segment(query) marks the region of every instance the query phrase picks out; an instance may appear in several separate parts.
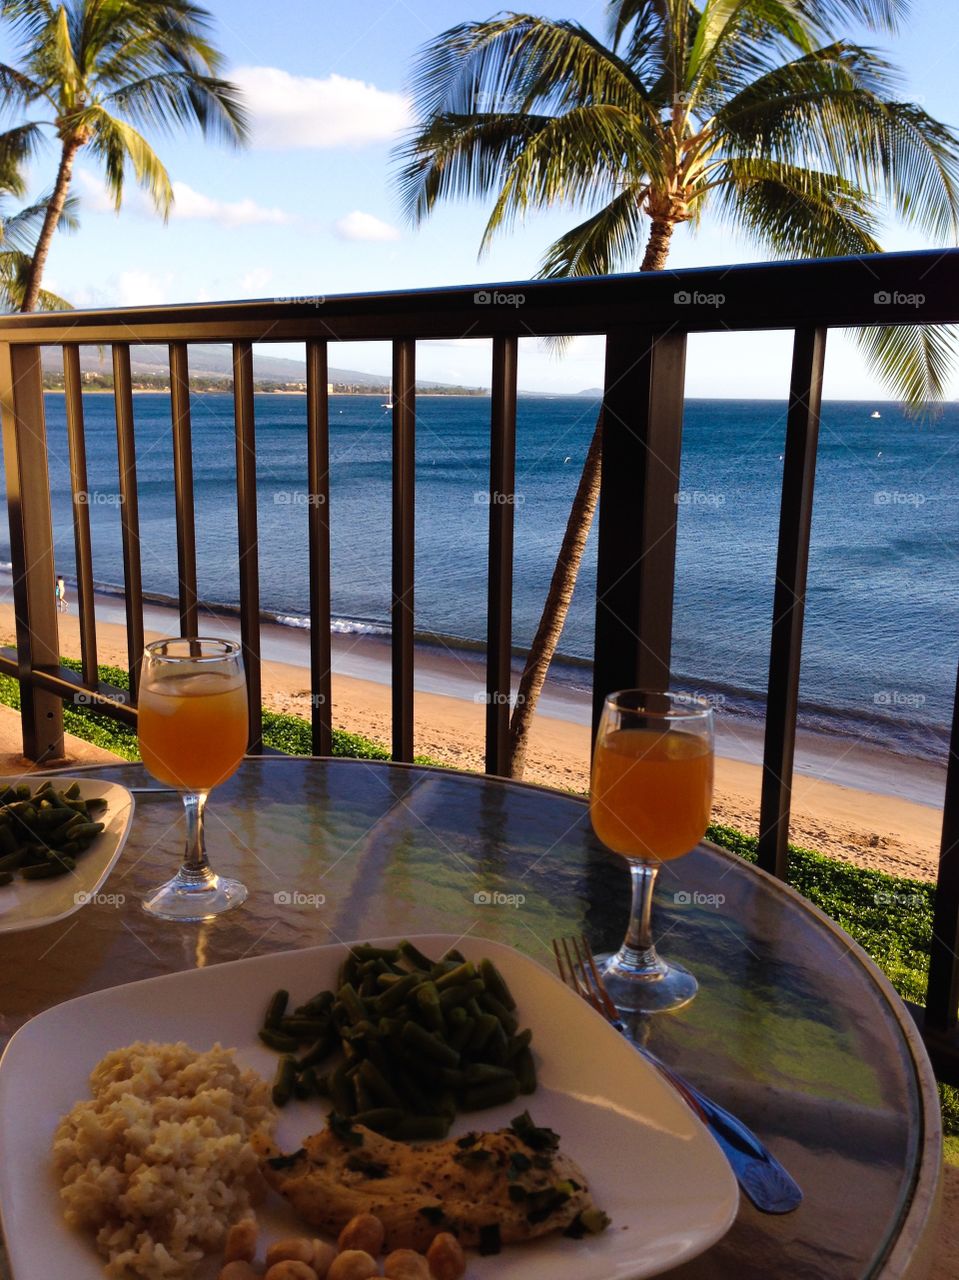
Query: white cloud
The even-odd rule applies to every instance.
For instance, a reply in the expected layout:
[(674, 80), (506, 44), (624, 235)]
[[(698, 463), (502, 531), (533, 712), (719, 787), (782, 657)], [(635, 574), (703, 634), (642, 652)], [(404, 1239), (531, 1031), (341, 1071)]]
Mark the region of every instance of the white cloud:
[(252, 120), (254, 148), (279, 150), (298, 148), (323, 149), (358, 145), (390, 139), (410, 122), (409, 106), (403, 95), (378, 89), (375, 85), (334, 74), (322, 79), (294, 75), (275, 67), (246, 66), (234, 69), (229, 76), (243, 91)]
[(196, 191), (183, 182), (176, 181), (172, 184), (175, 200), (171, 216), (178, 219), (207, 220), (226, 226), (261, 225), (265, 224), (280, 225), (293, 221), (292, 215), (276, 207), (267, 208), (259, 205), (249, 197), (235, 202), (219, 200)]
[(400, 239), (400, 231), (388, 223), (368, 213), (359, 210), (355, 210), (334, 222), (334, 232), (341, 239), (353, 241), (394, 241)]
[(240, 282), (243, 289), (250, 291), (251, 295), (265, 288), (273, 278), (273, 271), (269, 268), (261, 266), (252, 269), (243, 275)]
[(176, 300), (177, 291), (171, 272), (159, 275), (140, 269), (135, 268), (121, 271), (115, 279), (108, 282), (107, 289), (111, 301), (106, 305), (131, 306), (141, 306), (158, 305)]
[[(171, 219), (197, 220), (210, 221), (226, 227), (257, 225), (283, 225), (296, 221), (292, 215), (277, 207), (263, 207), (248, 197), (238, 201), (224, 201), (196, 191), (184, 182), (174, 180), (172, 184), (174, 197)], [(80, 169), (75, 174), (82, 207), (93, 212), (115, 212), (114, 204), (101, 178), (89, 171)], [(156, 217), (155, 207), (146, 193), (132, 186), (125, 191), (124, 210), (151, 217)]]

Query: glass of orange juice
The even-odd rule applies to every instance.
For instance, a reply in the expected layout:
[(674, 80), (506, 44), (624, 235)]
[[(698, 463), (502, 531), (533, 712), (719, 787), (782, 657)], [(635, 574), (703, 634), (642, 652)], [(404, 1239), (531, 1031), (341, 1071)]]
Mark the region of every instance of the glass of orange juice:
[(228, 640), (190, 637), (157, 641), (146, 646), (141, 672), (138, 701), (138, 736), (142, 760), (154, 778), (181, 791), (186, 813), (186, 844), (182, 865), (174, 877), (151, 893), (143, 903), (144, 911), (163, 918), (185, 921), (206, 920), (238, 905), (246, 899), (248, 889), (238, 881), (216, 875), (207, 858), (204, 839), (204, 812), (210, 789), (232, 776), (243, 758), (248, 742), (247, 688), (240, 645)]
[(650, 1013), (681, 1007), (696, 995), (697, 979), (680, 965), (664, 961), (654, 947), (651, 925), (652, 891), (661, 865), (691, 851), (704, 836), (710, 813), (713, 783), (713, 712), (706, 700), (681, 694), (632, 690), (613, 693), (606, 698), (595, 745), (591, 777), (590, 816), (594, 832), (605, 845), (628, 860), (632, 878), (632, 909), (626, 937), (618, 953), (596, 958), (603, 981), (616, 1007), (625, 1013)]

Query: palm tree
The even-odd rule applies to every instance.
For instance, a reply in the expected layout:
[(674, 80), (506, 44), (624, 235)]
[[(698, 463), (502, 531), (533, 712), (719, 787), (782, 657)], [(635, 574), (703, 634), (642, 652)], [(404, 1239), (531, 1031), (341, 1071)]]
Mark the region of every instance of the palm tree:
[[(880, 216), (888, 212), (939, 240), (955, 239), (959, 223), (959, 139), (914, 103), (896, 98), (897, 72), (880, 54), (841, 38), (842, 27), (856, 21), (876, 30), (894, 31), (910, 0), (631, 0), (608, 0), (609, 40), (606, 44), (578, 23), (512, 13), (453, 27), (423, 48), (414, 70), (413, 95), (417, 123), (401, 149), (400, 188), (407, 215), (418, 224), (444, 199), (494, 197), (482, 244), (530, 212), (556, 206), (580, 207), (589, 215), (548, 247), (539, 273), (546, 277), (601, 275), (636, 266), (645, 272), (664, 269), (676, 225), (697, 226), (708, 214), (753, 240), (772, 256), (801, 258), (877, 252)], [(533, 712), (561, 633), (599, 494), (601, 425), (597, 423), (511, 720), (511, 774), (521, 778)], [(913, 402), (940, 397), (956, 351), (955, 335), (945, 328), (865, 328), (857, 336), (869, 362), (896, 394)]]
[[(0, 135), (0, 311), (13, 311), (21, 308), (38, 235), (43, 224), (50, 199), (48, 195), (12, 214), (6, 212), (5, 206), (10, 199), (24, 197), (26, 190), (22, 167), (31, 149), (31, 126), (20, 126)], [(70, 304), (52, 292), (40, 289), (37, 304), (41, 310), (69, 310)], [(72, 230), (77, 228), (76, 202), (68, 196), (58, 223), (59, 229)]]
[(237, 87), (216, 76), (222, 58), (208, 38), (211, 17), (205, 9), (184, 0), (0, 0), (0, 21), (6, 20), (22, 47), (19, 66), (0, 64), (0, 89), (8, 104), (31, 111), (38, 106), (51, 111), (51, 119), (33, 120), (22, 126), (21, 144), (35, 147), (45, 128), (54, 128), (60, 147), (59, 167), (23, 289), (22, 311), (34, 310), (39, 300), (42, 275), (54, 233), (62, 215), (77, 154), (87, 146), (104, 166), (107, 183), (119, 210), (128, 164), (163, 216), (168, 214), (173, 198), (170, 176), (138, 127), (153, 127), (169, 134), (195, 124), (206, 135), (237, 143), (246, 139), (246, 120)]

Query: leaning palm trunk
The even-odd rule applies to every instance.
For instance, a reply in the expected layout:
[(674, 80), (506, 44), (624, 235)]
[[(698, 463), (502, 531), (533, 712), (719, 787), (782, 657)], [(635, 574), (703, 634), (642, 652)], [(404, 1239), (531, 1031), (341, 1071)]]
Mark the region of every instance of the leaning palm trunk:
[[(601, 472), (603, 413), (601, 409), (571, 509), (541, 617), (524, 666), (510, 723), (510, 777), (520, 779), (524, 773), (533, 714), (562, 634), (599, 497)], [(662, 270), (666, 263), (673, 226), (671, 221), (654, 219), (641, 268), (642, 272)]]
[(603, 413), (601, 409), (571, 509), (541, 618), (527, 657), (510, 723), (510, 777), (523, 778), (533, 713), (562, 633), (599, 496), (601, 471)]
[(55, 185), (46, 211), (42, 228), (34, 252), (26, 283), (23, 301), (20, 308), (22, 312), (36, 311), (40, 295), (43, 272), (55, 232), (63, 213), (69, 190), (75, 158), (82, 143), (76, 139), (64, 141)]

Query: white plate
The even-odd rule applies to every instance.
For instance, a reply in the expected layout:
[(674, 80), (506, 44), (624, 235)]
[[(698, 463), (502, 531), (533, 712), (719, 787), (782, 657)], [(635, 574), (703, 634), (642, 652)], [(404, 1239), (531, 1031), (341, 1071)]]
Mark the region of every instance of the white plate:
[[(78, 860), (74, 873), (47, 880), (28, 881), (17, 875), (9, 886), (0, 886), (0, 933), (30, 930), (64, 919), (85, 905), (97, 894), (116, 862), (127, 839), (134, 809), (134, 798), (126, 788), (116, 783), (84, 777), (73, 778), (57, 775), (50, 779), (58, 790), (64, 790), (77, 782), (83, 800), (104, 799), (108, 808), (94, 818), (105, 823), (105, 830)], [(34, 791), (47, 779), (27, 779)]]
[[(441, 935), (414, 939), (425, 953), (438, 956), (455, 944), (470, 958), (492, 957), (512, 988), (523, 1024), (532, 1025), (541, 1081), (536, 1093), (520, 1102), (457, 1118), (453, 1136), (477, 1127), (499, 1129), (527, 1105), (535, 1121), (559, 1131), (563, 1150), (583, 1166), (595, 1200), (613, 1219), (606, 1233), (577, 1242), (560, 1237), (506, 1249), (497, 1257), (469, 1256), (468, 1280), (633, 1280), (658, 1274), (705, 1250), (729, 1229), (738, 1208), (738, 1187), (725, 1158), (698, 1119), (624, 1038), (547, 970), (509, 947), (488, 940)], [(14, 1035), (0, 1063), (0, 1208), (14, 1280), (102, 1280), (102, 1266), (91, 1242), (65, 1226), (50, 1165), (50, 1144), (58, 1120), (78, 1099), (89, 1097), (88, 1074), (105, 1053), (138, 1040), (184, 1041), (201, 1051), (217, 1042), (237, 1048), (239, 1060), (272, 1078), (277, 1056), (259, 1044), (256, 1033), (271, 993), (283, 986), (297, 1002), (333, 984), (346, 947), (337, 945), (263, 956), (121, 986), (75, 999), (40, 1014)], [(296, 1150), (304, 1136), (323, 1127), (323, 1109), (315, 1102), (292, 1102), (281, 1112), (276, 1136), (283, 1150)], [(289, 1210), (274, 1195), (259, 1213), (267, 1234), (290, 1234)], [(212, 1259), (200, 1275), (216, 1275)]]

